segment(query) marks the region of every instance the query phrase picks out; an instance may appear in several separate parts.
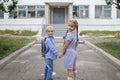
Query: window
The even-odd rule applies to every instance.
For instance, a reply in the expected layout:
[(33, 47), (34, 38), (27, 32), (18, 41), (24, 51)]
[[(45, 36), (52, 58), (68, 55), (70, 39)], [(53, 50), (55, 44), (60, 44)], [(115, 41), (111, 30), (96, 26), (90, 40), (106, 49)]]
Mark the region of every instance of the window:
[(95, 18), (111, 18), (111, 7), (110, 6), (102, 5), (96, 5), (95, 8)]
[(4, 14), (2, 10), (0, 10), (0, 19), (3, 19), (4, 18)]
[(37, 17), (44, 17), (45, 12), (43, 11), (45, 11), (45, 7), (43, 6), (37, 6)]
[(14, 9), (11, 13), (10, 11), (9, 18), (13, 18), (17, 17), (17, 9), (15, 7), (15, 11)]
[(118, 8), (117, 11), (117, 18), (120, 18), (120, 10)]
[[(45, 6), (43, 5), (39, 5), (33, 6), (35, 5), (29, 6), (31, 5), (21, 6), (19, 4), (18, 9), (18, 17), (21, 18), (34, 18), (38, 17), (39, 18), (44, 16), (45, 12)], [(10, 15), (13, 16), (13, 14)]]
[(88, 6), (80, 6), (80, 18), (88, 18), (89, 16), (89, 11)]
[(18, 17), (21, 18), (25, 18), (26, 16), (26, 6), (18, 6)]
[(89, 18), (89, 6), (85, 5), (81, 5), (79, 6), (73, 6), (73, 17), (76, 18), (74, 17), (79, 18)]
[(33, 18), (35, 17), (35, 6), (28, 6), (28, 17)]
[(75, 17), (79, 17), (79, 6), (73, 6), (73, 15), (74, 19)]

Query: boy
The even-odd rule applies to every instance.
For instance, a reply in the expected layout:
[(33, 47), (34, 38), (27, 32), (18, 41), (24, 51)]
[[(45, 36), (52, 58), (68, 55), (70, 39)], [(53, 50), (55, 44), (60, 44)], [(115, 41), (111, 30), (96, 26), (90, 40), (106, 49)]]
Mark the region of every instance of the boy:
[(60, 54), (59, 53), (55, 48), (55, 43), (53, 35), (55, 31), (54, 27), (52, 26), (48, 26), (46, 29), (46, 33), (48, 36), (46, 39), (45, 43), (46, 49), (47, 50), (49, 51), (45, 54), (45, 74), (44, 72), (45, 76), (44, 74), (44, 80), (54, 80), (52, 79), (53, 65), (53, 61), (58, 58), (56, 57)]

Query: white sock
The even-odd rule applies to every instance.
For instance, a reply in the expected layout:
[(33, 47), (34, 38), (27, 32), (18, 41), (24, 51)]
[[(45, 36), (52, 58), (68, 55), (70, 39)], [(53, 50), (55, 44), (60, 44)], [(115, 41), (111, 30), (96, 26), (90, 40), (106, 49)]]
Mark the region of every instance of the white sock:
[(74, 71), (73, 74), (73, 79), (76, 80), (76, 77), (77, 71)]
[(68, 77), (68, 80), (73, 80), (73, 78), (72, 77)]

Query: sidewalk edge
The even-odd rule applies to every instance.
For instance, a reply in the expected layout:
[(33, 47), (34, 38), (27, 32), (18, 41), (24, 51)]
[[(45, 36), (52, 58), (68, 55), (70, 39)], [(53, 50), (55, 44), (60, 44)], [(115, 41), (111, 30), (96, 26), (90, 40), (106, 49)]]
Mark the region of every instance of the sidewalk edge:
[(92, 49), (94, 50), (101, 55), (106, 59), (112, 64), (120, 70), (120, 60), (119, 60), (108, 53), (101, 49), (96, 46), (88, 41), (84, 40), (86, 45)]
[(3, 67), (9, 63), (23, 52), (28, 49), (34, 44), (35, 44), (35, 41), (32, 42), (18, 50), (9, 55), (1, 60), (0, 61), (0, 69), (4, 68)]

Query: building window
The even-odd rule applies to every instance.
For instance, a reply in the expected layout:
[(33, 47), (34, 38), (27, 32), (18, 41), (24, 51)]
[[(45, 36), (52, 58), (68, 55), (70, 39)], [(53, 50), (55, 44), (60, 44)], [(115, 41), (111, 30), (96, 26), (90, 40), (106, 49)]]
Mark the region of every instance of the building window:
[(16, 9), (12, 10), (13, 11), (9, 13), (9, 18), (16, 18), (17, 16), (17, 9), (15, 8)]
[(75, 18), (79, 18), (79, 6), (73, 6), (73, 17)]
[(76, 18), (89, 18), (89, 6), (87, 5), (81, 5), (79, 6), (73, 6), (73, 17)]
[(89, 16), (89, 7), (87, 6), (80, 6), (80, 18), (88, 18)]
[(35, 6), (28, 6), (28, 17), (30, 18), (34, 18), (35, 16)]
[(111, 7), (106, 5), (96, 5), (95, 8), (95, 18), (111, 18)]
[(120, 10), (118, 8), (117, 11), (117, 18), (120, 18)]
[[(18, 6), (18, 11), (17, 9), (18, 13), (17, 11), (18, 15), (18, 17), (21, 18), (34, 18), (38, 17), (39, 18), (44, 16), (45, 12), (45, 7), (46, 6), (42, 5), (37, 6), (39, 5), (33, 6), (27, 5), (29, 6)], [(12, 17), (12, 14), (11, 15)]]
[(21, 18), (25, 18), (26, 16), (26, 6), (18, 6), (18, 17)]
[(4, 14), (2, 10), (0, 10), (0, 19), (3, 19), (4, 18)]
[(37, 17), (39, 18), (40, 17), (44, 17), (45, 13), (45, 7), (43, 6), (37, 6)]

